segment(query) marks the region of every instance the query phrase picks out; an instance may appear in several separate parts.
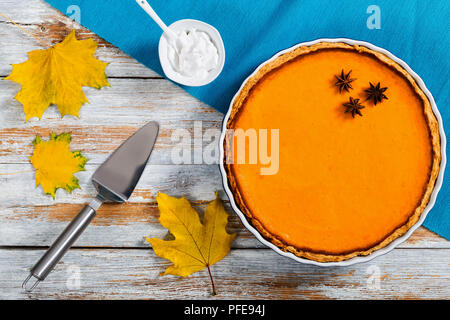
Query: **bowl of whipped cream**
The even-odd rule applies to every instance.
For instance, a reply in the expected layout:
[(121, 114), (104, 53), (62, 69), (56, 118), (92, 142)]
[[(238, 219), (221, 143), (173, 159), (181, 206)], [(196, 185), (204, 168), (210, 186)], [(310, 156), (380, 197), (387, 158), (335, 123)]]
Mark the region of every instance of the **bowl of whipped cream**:
[(163, 32), (159, 42), (159, 57), (162, 68), (166, 76), (173, 81), (186, 86), (202, 86), (208, 84), (218, 77), (223, 68), (225, 60), (225, 51), (222, 39), (219, 32), (212, 26), (199, 20), (187, 19), (183, 19), (173, 23), (169, 27), (177, 36), (172, 38)]

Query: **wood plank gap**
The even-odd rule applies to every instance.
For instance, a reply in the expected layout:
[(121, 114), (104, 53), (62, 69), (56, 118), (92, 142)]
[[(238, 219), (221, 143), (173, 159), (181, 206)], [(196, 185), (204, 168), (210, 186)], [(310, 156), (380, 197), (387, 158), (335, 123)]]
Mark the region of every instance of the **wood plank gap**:
[[(167, 80), (166, 78), (159, 76), (107, 76), (108, 79), (115, 79), (134, 80)], [(4, 80), (8, 75), (0, 75), (0, 80)]]
[[(152, 250), (151, 246), (146, 247), (132, 246), (127, 247), (111, 246), (71, 246), (70, 250), (74, 249), (75, 250)], [(22, 250), (24, 251), (29, 250), (47, 250), (50, 246), (0, 246), (0, 250)], [(418, 247), (411, 248), (409, 247), (398, 247), (393, 250), (450, 250), (450, 248), (440, 248)], [(262, 250), (273, 251), (272, 249), (265, 247), (258, 247), (246, 247), (245, 248), (239, 247), (232, 247), (229, 251), (242, 250)]]
[[(38, 24), (28, 23), (23, 23), (17, 22), (15, 21), (16, 24), (20, 26), (39, 26)], [(6, 24), (14, 26), (14, 24), (12, 22), (3, 20), (0, 20), (0, 24)]]

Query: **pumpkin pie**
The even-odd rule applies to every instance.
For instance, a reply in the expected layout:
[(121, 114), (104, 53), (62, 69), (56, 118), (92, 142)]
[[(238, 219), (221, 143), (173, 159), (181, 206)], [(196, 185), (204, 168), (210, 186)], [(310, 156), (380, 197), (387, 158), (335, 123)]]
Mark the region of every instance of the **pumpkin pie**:
[[(248, 79), (235, 97), (226, 127), (230, 133), (224, 143), (225, 165), (229, 186), (238, 207), (262, 236), (283, 250), (304, 258), (321, 262), (342, 261), (357, 256), (367, 256), (405, 234), (417, 222), (428, 203), (438, 175), (441, 160), (439, 126), (427, 96), (409, 73), (387, 55), (363, 46), (344, 43), (320, 42), (310, 46), (300, 46), (269, 61)], [(268, 166), (260, 161), (253, 163), (236, 161), (236, 129), (249, 130), (278, 129), (278, 141), (268, 141), (278, 144), (278, 170), (272, 174), (261, 174), (261, 169)], [(252, 152), (248, 138), (244, 148), (246, 153)]]

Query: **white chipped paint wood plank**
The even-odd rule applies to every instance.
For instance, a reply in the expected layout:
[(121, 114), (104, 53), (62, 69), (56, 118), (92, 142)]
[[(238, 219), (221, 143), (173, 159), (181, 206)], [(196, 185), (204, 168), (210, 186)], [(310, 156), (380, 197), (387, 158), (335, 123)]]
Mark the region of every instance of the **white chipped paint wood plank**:
[[(61, 119), (54, 105), (45, 112), (42, 120), (32, 119), (25, 124), (25, 117), (22, 106), (13, 98), (19, 89), (18, 85), (9, 81), (0, 81), (0, 104), (2, 108), (0, 115), (0, 163), (27, 163), (32, 151), (32, 141), (37, 133), (44, 137), (49, 135), (50, 131), (59, 132), (72, 132), (72, 150), (82, 150), (84, 155), (89, 159), (91, 164), (102, 163), (109, 154), (122, 142), (138, 128), (148, 121), (153, 120), (160, 124), (160, 132), (150, 162), (152, 164), (173, 164), (172, 155), (173, 146), (187, 146), (192, 147), (201, 136), (193, 136), (194, 122), (199, 120), (203, 133), (212, 129), (218, 141), (223, 115), (202, 103), (166, 80), (144, 79), (110, 79), (111, 87), (99, 90), (84, 88), (90, 103), (82, 106), (79, 117), (67, 116)], [(189, 140), (174, 139), (180, 129), (190, 133)], [(204, 139), (203, 146), (210, 144), (211, 140)]]
[[(141, 237), (146, 236), (163, 237), (166, 232), (157, 221), (158, 213), (155, 202), (156, 192), (164, 192), (174, 196), (184, 196), (202, 208), (213, 199), (216, 189), (226, 202), (227, 209), (233, 215), (232, 230), (238, 230), (241, 236), (234, 245), (237, 247), (261, 247), (258, 241), (248, 232), (244, 231), (228, 204), (226, 196), (222, 188), (220, 173), (215, 165), (148, 165), (135, 191), (130, 199), (131, 204), (104, 207), (94, 222), (77, 244), (87, 246), (106, 246), (127, 247), (146, 246)], [(35, 188), (34, 173), (30, 164), (0, 164), (0, 173), (13, 173), (0, 176), (0, 246), (39, 246), (48, 245), (81, 208), (83, 204), (90, 200), (96, 193), (89, 179), (97, 165), (86, 165), (86, 171), (74, 174), (79, 178), (82, 189), (76, 189), (71, 195), (64, 190), (57, 191), (55, 200), (44, 194), (41, 187)], [(425, 230), (417, 233), (403, 246), (414, 248), (450, 248), (450, 243), (443, 238)]]
[[(8, 16), (26, 30), (49, 44), (53, 44), (61, 41), (68, 33), (74, 27), (79, 38), (86, 38), (93, 37), (100, 45), (95, 55), (103, 61), (111, 63), (107, 69), (107, 76), (132, 77), (160, 77), (158, 74), (147, 68), (112, 45), (105, 41), (49, 5), (45, 2), (40, 0), (2, 0), (0, 3), (0, 12)], [(45, 48), (45, 46), (37, 40), (26, 34), (2, 17), (0, 17), (0, 50), (0, 55), (2, 58), (2, 63), (0, 66), (0, 75), (6, 75), (10, 73), (11, 69), (10, 64), (24, 62), (27, 58), (27, 52), (32, 50)]]
[(90, 102), (82, 105), (78, 118), (70, 115), (61, 118), (55, 106), (50, 106), (40, 120), (34, 118), (25, 123), (25, 116), (22, 105), (13, 98), (20, 89), (20, 85), (8, 80), (0, 81), (0, 102), (2, 106), (1, 128), (31, 127), (36, 125), (45, 126), (63, 124), (71, 125), (72, 124), (97, 126), (107, 123), (118, 126), (145, 122), (150, 117), (154, 117), (159, 120), (172, 121), (194, 120), (213, 121), (222, 121), (223, 115), (198, 100), (180, 88), (165, 79), (109, 79), (111, 86), (99, 90), (87, 87), (82, 88)]
[[(0, 261), (9, 261), (0, 265), (0, 298), (17, 299), (197, 299), (268, 299), (316, 299), (320, 298), (343, 299), (422, 299), (427, 298), (446, 299), (450, 298), (450, 279), (448, 271), (450, 258), (450, 250), (399, 249), (366, 263), (347, 267), (324, 268), (300, 264), (266, 249), (248, 249), (232, 250), (229, 255), (212, 267), (218, 293), (216, 297), (210, 296), (210, 286), (207, 271), (203, 270), (185, 278), (170, 276), (159, 277), (159, 273), (171, 263), (155, 256), (152, 250), (119, 250), (115, 249), (87, 250), (73, 249), (64, 257), (62, 261), (43, 283), (32, 293), (24, 293), (20, 287), (21, 283), (29, 268), (42, 254), (43, 250), (30, 250), (2, 249), (0, 253)], [(71, 287), (68, 278), (75, 270), (80, 272), (80, 288)], [(379, 275), (379, 288), (373, 277)]]
[[(186, 196), (189, 200), (196, 201), (210, 200), (214, 198), (214, 192), (222, 190), (222, 185), (220, 173), (216, 165), (147, 165), (135, 191), (129, 200), (133, 202), (154, 202), (157, 192), (169, 193), (174, 196)], [(86, 164), (86, 170), (75, 174), (79, 181), (81, 189), (75, 189), (71, 195), (61, 188), (56, 191), (56, 200), (44, 195), (41, 187), (36, 188), (33, 168), (31, 164), (0, 164), (0, 173), (14, 173), (12, 174), (0, 175), (0, 202), (2, 207), (17, 207), (29, 205), (39, 206), (44, 205), (51, 205), (57, 203), (84, 203), (95, 195), (95, 189), (90, 181), (90, 177), (96, 169), (97, 165)]]
[[(219, 120), (224, 116), (198, 100), (172, 83), (164, 79), (122, 79), (114, 78), (109, 80), (111, 86), (102, 88), (98, 90), (90, 87), (82, 87), (89, 102), (82, 105), (78, 118), (70, 115), (62, 118), (56, 112), (56, 107), (51, 106), (44, 114), (41, 120), (34, 118), (28, 121), (27, 124), (41, 123), (42, 125), (59, 123), (56, 121), (72, 123), (83, 121), (87, 125), (98, 125), (97, 120), (107, 121), (111, 117), (117, 118), (118, 122), (113, 122), (117, 125), (123, 125), (131, 118), (136, 120), (152, 113), (166, 120), (186, 120), (190, 119), (209, 120)], [(3, 116), (2, 127), (8, 127), (20, 125), (24, 125), (25, 121), (22, 105), (13, 98), (20, 89), (20, 85), (9, 80), (1, 80), (0, 85), (0, 102), (2, 106)], [(48, 115), (49, 111), (55, 111)]]
[[(144, 236), (160, 238), (165, 238), (169, 232), (158, 222), (159, 212), (156, 203), (129, 203), (125, 204), (106, 204), (102, 206), (94, 220), (74, 245), (78, 247), (107, 247), (126, 248), (149, 247), (150, 245), (144, 240)], [(69, 222), (82, 208), (84, 204), (60, 204), (52, 206), (25, 206), (0, 209), (0, 247), (12, 246), (17, 247), (49, 246), (64, 229)], [(229, 223), (227, 229), (229, 233), (236, 233), (237, 237), (232, 246), (234, 248), (266, 248), (252, 234), (243, 227), (239, 219), (233, 212), (228, 203), (225, 203), (226, 210), (230, 213)], [(415, 247), (420, 242), (427, 246), (439, 246), (439, 239), (427, 235), (416, 240)], [(202, 215), (207, 204), (197, 202), (192, 205)]]
[[(158, 223), (159, 212), (155, 203), (131, 203), (123, 205), (108, 205), (102, 208), (89, 227), (77, 241), (75, 245), (79, 247), (109, 247), (124, 248), (149, 247), (148, 243), (144, 241), (143, 236), (161, 238), (167, 237), (167, 230)], [(52, 206), (30, 206), (7, 208), (0, 209), (0, 246), (48, 246), (52, 243), (81, 208), (83, 204), (61, 204)], [(422, 227), (421, 227), (405, 242), (398, 247), (402, 248), (450, 248), (450, 242)], [(228, 229), (230, 233), (237, 233), (237, 237), (232, 246), (234, 248), (266, 248), (251, 233), (244, 228), (239, 219), (230, 208), (229, 204), (225, 204), (226, 209), (230, 214), (230, 220)], [(195, 208), (202, 213), (206, 205), (193, 203)]]
[[(149, 247), (148, 243), (143, 240), (144, 236), (163, 238), (167, 235), (167, 230), (158, 223), (159, 212), (155, 203), (129, 203), (117, 205), (105, 205), (101, 209), (89, 228), (83, 234), (75, 245), (79, 247), (115, 247), (119, 248), (134, 247)], [(70, 221), (82, 208), (83, 204), (60, 204), (52, 206), (25, 206), (0, 209), (0, 246), (49, 246)], [(398, 247), (405, 248), (450, 248), (450, 243), (443, 238), (423, 228), (418, 228), (407, 241)], [(243, 227), (239, 219), (230, 208), (229, 204), (225, 203), (226, 210), (231, 214), (228, 229), (230, 233), (237, 233), (237, 237), (233, 244), (233, 248), (265, 248), (249, 231)], [(204, 210), (206, 203), (195, 202), (194, 206), (201, 215)]]

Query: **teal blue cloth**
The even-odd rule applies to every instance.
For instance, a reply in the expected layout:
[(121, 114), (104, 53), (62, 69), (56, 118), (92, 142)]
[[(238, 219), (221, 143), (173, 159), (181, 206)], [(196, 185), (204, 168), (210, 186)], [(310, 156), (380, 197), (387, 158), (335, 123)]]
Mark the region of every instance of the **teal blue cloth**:
[[(446, 135), (450, 136), (449, 84), (450, 58), (450, 1), (446, 0), (357, 0), (297, 0), (148, 0), (155, 10), (167, 24), (183, 18), (191, 18), (204, 21), (216, 27), (222, 35), (226, 51), (226, 63), (220, 76), (209, 85), (197, 88), (183, 87), (189, 93), (222, 112), (226, 111), (231, 99), (243, 80), (262, 62), (281, 50), (301, 42), (322, 38), (343, 37), (367, 41), (386, 49), (406, 62), (422, 78), (433, 95), (443, 117)], [(69, 16), (77, 17), (77, 6), (81, 24), (158, 73), (163, 75), (158, 56), (157, 48), (161, 30), (133, 0), (46, 0), (53, 6)], [(450, 173), (448, 171), (436, 204), (425, 221), (425, 226), (450, 240)], [(367, 26), (376, 22), (371, 17), (375, 12), (370, 10), (371, 4), (379, 7), (381, 20), (380, 29), (371, 29)]]

